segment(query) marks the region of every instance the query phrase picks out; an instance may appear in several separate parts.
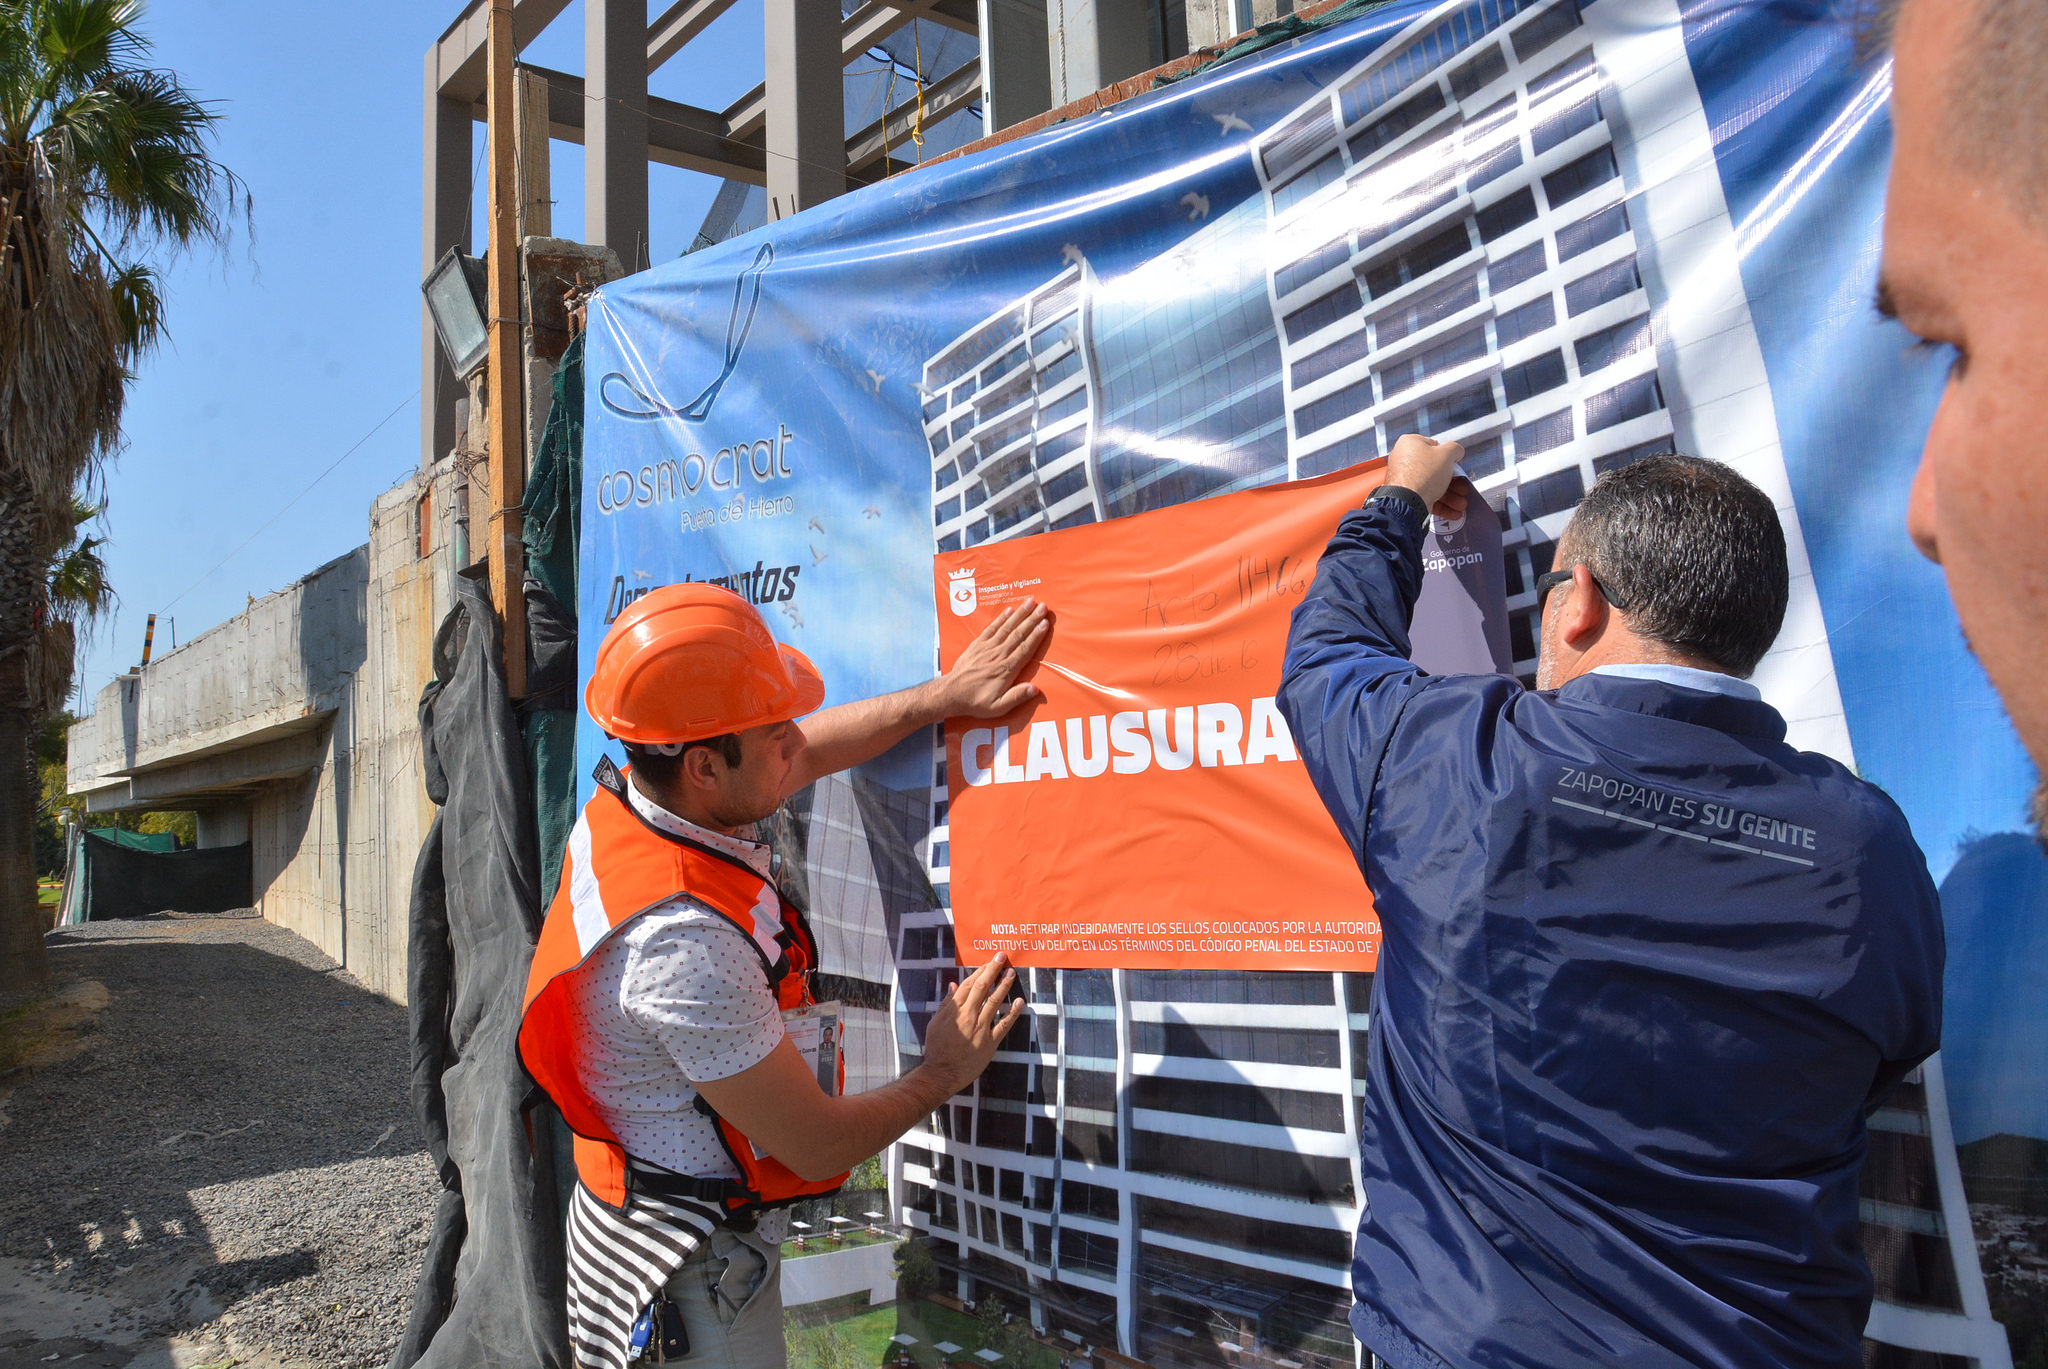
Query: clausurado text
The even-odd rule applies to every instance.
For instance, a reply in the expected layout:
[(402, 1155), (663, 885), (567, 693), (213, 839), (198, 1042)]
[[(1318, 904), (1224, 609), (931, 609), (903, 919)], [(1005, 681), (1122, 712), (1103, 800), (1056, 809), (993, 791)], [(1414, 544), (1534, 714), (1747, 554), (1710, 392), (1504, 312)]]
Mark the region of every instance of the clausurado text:
[(1107, 774), (1134, 775), (1156, 768), (1173, 771), (1199, 767), (1235, 766), (1299, 760), (1295, 744), (1271, 697), (1250, 700), (1248, 709), (1230, 701), (1032, 722), (1023, 737), (1013, 736), (1009, 727), (975, 727), (961, 733), (960, 766), (967, 786), (1091, 778)]

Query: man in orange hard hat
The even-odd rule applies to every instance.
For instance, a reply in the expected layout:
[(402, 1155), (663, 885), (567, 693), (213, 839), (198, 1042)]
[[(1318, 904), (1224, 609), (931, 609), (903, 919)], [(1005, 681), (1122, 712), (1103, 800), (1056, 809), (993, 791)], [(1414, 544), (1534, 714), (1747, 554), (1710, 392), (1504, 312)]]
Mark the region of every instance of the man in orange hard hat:
[(798, 1047), (830, 1030), (810, 994), (817, 950), (801, 917), (776, 888), (767, 847), (752, 839), (754, 825), (812, 780), (873, 758), (916, 730), (951, 716), (1001, 717), (1039, 694), (1021, 675), (1035, 662), (1050, 633), (1047, 611), (1028, 601), (999, 616), (945, 675), (914, 688), (813, 714), (826, 690), (804, 655), (775, 641), (757, 611), (736, 593), (695, 582), (656, 589), (622, 612), (600, 647), (584, 701), (595, 722), (625, 746), (629, 768), (599, 765), (598, 788), (577, 819), (533, 961), (519, 1040), (522, 1059), (574, 1131), (577, 1178), (568, 1227), (568, 1310), (573, 1350), (582, 1369), (621, 1369), (635, 1355), (738, 1369), (784, 1369), (778, 1253), (786, 1204), (836, 1189), (853, 1165), (875, 1154), (979, 1075), (1024, 1008), (1008, 998), (1015, 976), (1000, 954), (954, 989), (929, 1020), (922, 1063), (888, 1086), (840, 1097), (830, 1068)]

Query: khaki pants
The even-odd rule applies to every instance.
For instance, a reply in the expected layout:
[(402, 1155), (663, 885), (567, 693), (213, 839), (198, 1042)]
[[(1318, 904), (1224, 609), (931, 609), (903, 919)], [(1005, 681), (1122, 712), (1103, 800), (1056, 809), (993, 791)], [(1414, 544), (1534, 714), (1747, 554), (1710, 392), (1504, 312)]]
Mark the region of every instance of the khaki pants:
[(680, 1362), (692, 1369), (788, 1369), (784, 1337), (779, 1242), (770, 1242), (758, 1232), (736, 1233), (720, 1227), (665, 1284), (664, 1294), (680, 1307), (690, 1343), (689, 1354)]

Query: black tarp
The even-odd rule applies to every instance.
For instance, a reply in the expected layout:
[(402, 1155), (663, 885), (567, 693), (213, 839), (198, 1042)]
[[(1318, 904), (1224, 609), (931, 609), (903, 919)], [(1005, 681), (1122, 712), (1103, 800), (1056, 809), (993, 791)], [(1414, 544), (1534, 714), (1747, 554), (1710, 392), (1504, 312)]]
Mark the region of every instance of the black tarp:
[(77, 908), (66, 912), (72, 922), (144, 917), (165, 911), (209, 914), (252, 905), (252, 865), (250, 844), (181, 851), (144, 850), (89, 830), (81, 830), (74, 851)]
[(441, 806), (417, 862), (412, 896), (409, 975), (413, 1102), (444, 1186), (409, 1322), (390, 1369), (466, 1369), (484, 1365), (560, 1369), (568, 1363), (562, 1231), (551, 1146), (530, 1146), (526, 1110), (540, 1097), (517, 1060), (516, 1041), (526, 976), (541, 913), (532, 800), (525, 748), (505, 691), (498, 624), (483, 587), (466, 575), (457, 577), (457, 600), (435, 638), (435, 676), (421, 701), (424, 771), (429, 796)]

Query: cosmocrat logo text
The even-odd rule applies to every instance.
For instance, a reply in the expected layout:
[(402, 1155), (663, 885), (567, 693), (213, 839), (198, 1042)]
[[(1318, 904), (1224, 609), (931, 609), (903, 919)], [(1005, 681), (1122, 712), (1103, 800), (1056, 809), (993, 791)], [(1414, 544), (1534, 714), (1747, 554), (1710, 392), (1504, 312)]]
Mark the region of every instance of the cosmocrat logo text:
[[(708, 489), (713, 494), (735, 494), (746, 484), (764, 485), (793, 476), (791, 449), (797, 435), (779, 422), (774, 433), (711, 448), (718, 438), (704, 440), (706, 448), (637, 467), (606, 472), (598, 478), (596, 493), (600, 513), (607, 515), (662, 502), (693, 497)], [(619, 371), (606, 372), (596, 388), (605, 411), (628, 421), (665, 423), (682, 433), (708, 421), (725, 385), (734, 376), (753, 327), (763, 290), (763, 278), (776, 258), (773, 243), (762, 243), (750, 264), (735, 277), (724, 336), (722, 366), (687, 404), (675, 405), (654, 392), (647, 379)]]
[(793, 477), (797, 436), (787, 425), (778, 424), (775, 431), (765, 436), (720, 447), (708, 453), (694, 452), (641, 465), (636, 469), (619, 469), (599, 476), (595, 493), (600, 513), (609, 516), (630, 509), (695, 497), (704, 491), (725, 495), (751, 487), (767, 486)]

